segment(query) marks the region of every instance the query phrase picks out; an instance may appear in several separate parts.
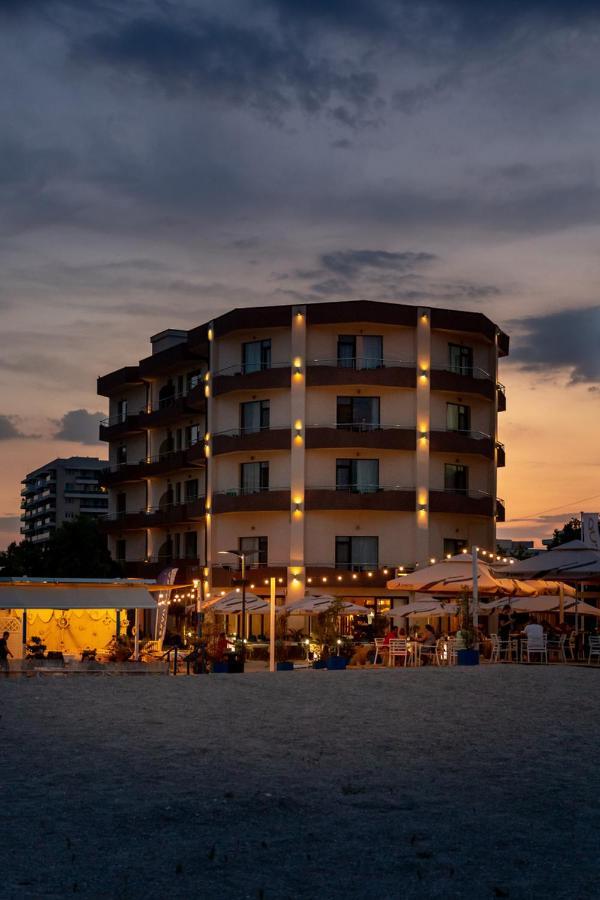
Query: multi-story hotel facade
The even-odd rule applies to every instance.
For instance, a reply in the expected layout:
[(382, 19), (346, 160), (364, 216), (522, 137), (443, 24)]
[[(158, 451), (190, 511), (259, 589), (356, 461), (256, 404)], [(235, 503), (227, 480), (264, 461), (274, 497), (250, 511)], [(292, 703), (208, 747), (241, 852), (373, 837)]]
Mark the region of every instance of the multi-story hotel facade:
[(272, 576), (291, 601), (308, 590), (368, 598), (391, 596), (385, 584), (397, 572), (455, 552), (470, 544), (494, 548), (496, 521), (504, 521), (504, 506), (497, 496), (497, 468), (504, 465), (504, 448), (497, 440), (498, 413), (506, 407), (504, 388), (498, 380), (498, 359), (508, 354), (509, 338), (483, 314), (378, 302), (356, 301), (237, 309), (189, 331), (168, 330), (152, 338), (152, 356), (100, 378), (97, 391), (110, 400), (109, 418), (101, 425), (101, 437), (109, 442), (110, 465), (104, 476), (111, 496), (106, 526), (112, 555), (126, 563), (128, 574), (152, 576), (169, 564), (179, 568), (179, 582), (199, 577), (208, 592), (229, 587), (237, 559), (222, 553), (231, 549), (246, 555), (249, 584), (261, 594)]

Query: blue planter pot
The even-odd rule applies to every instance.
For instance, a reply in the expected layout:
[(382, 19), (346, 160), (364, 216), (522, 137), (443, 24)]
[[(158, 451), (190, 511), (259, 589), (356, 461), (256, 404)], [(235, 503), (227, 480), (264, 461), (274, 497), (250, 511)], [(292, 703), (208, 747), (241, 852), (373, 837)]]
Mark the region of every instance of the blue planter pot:
[(461, 649), (457, 650), (457, 665), (464, 666), (474, 666), (479, 665), (479, 650), (470, 648), (472, 649)]
[(213, 673), (230, 673), (230, 666), (228, 662), (213, 662)]
[(344, 670), (347, 665), (347, 661), (346, 657), (338, 656), (332, 656), (327, 659), (326, 664), (326, 668), (329, 670)]
[(276, 671), (291, 671), (295, 668), (293, 662), (287, 661), (283, 661), (281, 662), (277, 662), (276, 667)]
[(323, 660), (317, 660), (312, 663), (312, 668), (315, 669), (319, 669), (321, 670), (326, 669), (326, 662)]

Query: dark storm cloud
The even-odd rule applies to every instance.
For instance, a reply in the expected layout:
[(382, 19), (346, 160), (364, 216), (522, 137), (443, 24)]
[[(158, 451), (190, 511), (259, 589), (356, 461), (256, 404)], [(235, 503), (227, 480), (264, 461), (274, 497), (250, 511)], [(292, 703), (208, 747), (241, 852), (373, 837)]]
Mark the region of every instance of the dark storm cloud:
[(436, 258), (432, 253), (407, 251), (401, 252), (391, 252), (383, 250), (357, 250), (350, 249), (320, 255), (320, 262), (323, 268), (349, 279), (354, 278), (367, 269), (373, 269), (404, 272), (426, 263), (433, 262)]
[(100, 412), (91, 413), (84, 409), (78, 409), (67, 412), (58, 423), (58, 429), (52, 437), (56, 440), (78, 442), (84, 444), (95, 444), (99, 442), (99, 423), (104, 418), (104, 414)]
[(76, 58), (82, 63), (93, 61), (123, 70), (150, 80), (168, 92), (192, 90), (235, 106), (249, 106), (275, 118), (295, 104), (308, 113), (318, 112), (336, 96), (349, 105), (352, 110), (363, 109), (376, 93), (378, 82), (374, 72), (341, 60), (334, 64), (324, 56), (314, 53), (310, 56), (307, 48), (279, 33), (257, 25), (246, 27), (216, 19), (193, 17), (179, 24), (170, 17), (133, 19), (109, 30), (102, 30), (86, 38), (76, 49)]
[(542, 373), (560, 369), (569, 369), (571, 384), (585, 383), (591, 385), (600, 385), (600, 306), (567, 310), (546, 315), (523, 318), (512, 323), (512, 329), (521, 332), (511, 348), (511, 357), (524, 370)]
[(27, 435), (20, 431), (20, 430), (16, 423), (16, 417), (0, 414), (0, 441), (27, 437)]

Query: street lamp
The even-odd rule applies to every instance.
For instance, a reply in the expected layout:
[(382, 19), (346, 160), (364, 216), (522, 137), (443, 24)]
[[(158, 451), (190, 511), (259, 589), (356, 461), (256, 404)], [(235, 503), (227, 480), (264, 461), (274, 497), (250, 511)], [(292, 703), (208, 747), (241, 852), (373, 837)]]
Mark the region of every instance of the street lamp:
[(241, 654), (242, 669), (245, 665), (246, 647), (245, 636), (246, 626), (246, 585), (245, 570), (246, 558), (255, 554), (256, 550), (246, 553), (235, 550), (222, 550), (218, 551), (219, 555), (232, 555), (238, 557), (241, 561), (242, 602), (241, 640), (242, 641)]

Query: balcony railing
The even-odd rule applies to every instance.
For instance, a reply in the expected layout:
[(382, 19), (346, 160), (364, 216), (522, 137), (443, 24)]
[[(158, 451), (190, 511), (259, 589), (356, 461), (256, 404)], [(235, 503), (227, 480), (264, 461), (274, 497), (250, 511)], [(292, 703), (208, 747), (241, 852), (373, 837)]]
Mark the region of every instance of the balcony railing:
[(449, 364), (441, 366), (432, 365), (430, 370), (438, 372), (446, 372), (457, 375), (481, 379), (490, 379), (491, 377), (490, 373), (481, 367), (470, 367), (457, 365), (455, 366)]
[(290, 360), (272, 362), (268, 365), (260, 366), (245, 365), (241, 362), (224, 368), (212, 373), (213, 379), (218, 377), (225, 376), (250, 375), (274, 369), (290, 367)]
[(325, 366), (353, 370), (372, 370), (384, 368), (393, 368), (402, 367), (415, 368), (415, 362), (393, 357), (367, 357), (363, 356), (344, 359), (338, 357), (328, 358), (315, 358), (307, 360), (308, 366)]
[(476, 440), (489, 440), (492, 436), (487, 433), (479, 431), (475, 431), (468, 429), (462, 429), (445, 426), (432, 425), (430, 430), (431, 432), (446, 433), (459, 435)]
[(395, 429), (405, 429), (414, 430), (414, 424), (407, 425), (403, 425), (396, 423), (383, 422), (375, 421), (371, 422), (367, 421), (353, 422), (349, 423), (345, 422), (334, 421), (325, 423), (312, 423), (308, 424), (308, 428), (322, 429), (323, 428), (343, 430), (357, 432), (371, 432)]
[(213, 491), (213, 497), (222, 496), (244, 497), (284, 491), (290, 491), (290, 486), (288, 485), (274, 486), (270, 485), (266, 487), (254, 488), (235, 487), (223, 490)]

